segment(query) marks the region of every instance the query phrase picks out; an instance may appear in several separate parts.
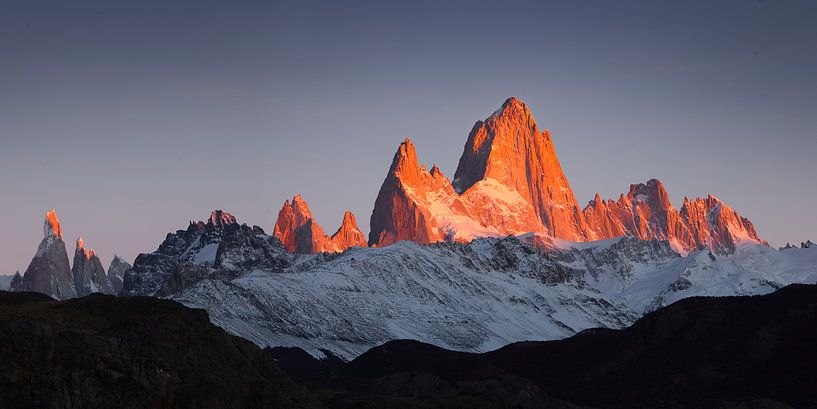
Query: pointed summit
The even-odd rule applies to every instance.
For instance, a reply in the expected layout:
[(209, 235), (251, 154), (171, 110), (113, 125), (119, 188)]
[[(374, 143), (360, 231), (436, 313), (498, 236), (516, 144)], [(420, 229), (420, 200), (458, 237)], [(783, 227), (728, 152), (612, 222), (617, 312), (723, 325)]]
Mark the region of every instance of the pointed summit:
[(114, 255), (107, 272), (107, 277), (115, 294), (119, 294), (122, 290), (125, 272), (131, 269), (133, 267), (120, 256)]
[(23, 276), (22, 285), (18, 286), (20, 291), (30, 291), (42, 293), (58, 299), (68, 299), (76, 296), (76, 291), (65, 245), (62, 239), (62, 232), (60, 224), (54, 209), (46, 213), (43, 231), (44, 237)]
[(357, 227), (353, 215), (348, 211), (344, 216), (343, 223), (338, 231), (331, 238), (325, 235), (323, 229), (314, 219), (305, 200), (299, 195), (295, 195), (290, 203), (288, 199), (278, 214), (273, 235), (278, 238), (289, 252), (300, 253), (341, 252), (352, 246), (365, 245), (365, 239), (362, 239), (363, 235)]
[(498, 111), (484, 121), (478, 121), (471, 130), (454, 176), (453, 185), (456, 191), (462, 194), (480, 181), (492, 179), (516, 192), (534, 208), (546, 230), (551, 236), (576, 241), (582, 241), (594, 238), (588, 229), (570, 186), (558, 160), (548, 130), (540, 131), (528, 107), (516, 98), (509, 98)]
[(59, 220), (56, 213), (53, 208), (47, 212), (44, 224), (43, 234), (45, 238), (51, 235), (59, 239), (63, 238), (62, 237), (62, 232)]
[[(442, 240), (443, 236), (436, 229), (430, 211), (424, 203), (428, 192), (434, 189), (434, 176), (419, 165), (415, 148), (412, 142), (407, 137), (399, 146), (393, 158), (392, 163), (378, 193), (370, 220), (370, 229), (368, 244), (374, 246), (389, 245), (401, 240), (410, 240), (422, 243), (431, 243)], [(439, 184), (446, 184), (451, 188), (447, 179), (441, 178)]]
[(100, 260), (93, 249), (86, 249), (84, 240), (81, 237), (77, 239), (75, 253), (73, 261), (72, 273), (77, 296), (81, 297), (98, 292), (106, 294), (113, 294), (115, 293), (110, 283)]
[(273, 235), (279, 239), (288, 251), (292, 252), (296, 252), (296, 245), (297, 241), (296, 234), (296, 230), (304, 225), (313, 218), (307, 204), (300, 195), (295, 195), (291, 200), (286, 200), (278, 215), (274, 229)]
[(361, 232), (356, 223), (356, 220), (352, 212), (346, 210), (341, 225), (335, 233), (331, 236), (331, 240), (335, 247), (341, 249), (345, 249), (351, 247), (363, 247), (367, 246), (366, 236)]
[(95, 250), (91, 249), (86, 250), (84, 241), (82, 237), (78, 237), (76, 241), (76, 247), (75, 254), (81, 254), (85, 259), (89, 259), (93, 256), (95, 256)]
[(236, 218), (229, 213), (225, 212), (221, 210), (213, 210), (208, 220), (208, 225), (213, 228), (222, 229), (228, 225), (236, 224)]

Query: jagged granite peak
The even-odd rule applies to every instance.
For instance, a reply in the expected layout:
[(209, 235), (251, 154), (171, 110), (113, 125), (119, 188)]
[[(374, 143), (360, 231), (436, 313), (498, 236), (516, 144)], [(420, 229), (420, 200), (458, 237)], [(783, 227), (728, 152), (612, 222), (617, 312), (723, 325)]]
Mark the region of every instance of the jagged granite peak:
[(632, 184), (627, 195), (620, 195), (618, 200), (601, 200), (598, 194), (582, 212), (590, 228), (594, 230), (599, 238), (609, 238), (621, 236), (630, 236), (646, 240), (668, 240), (678, 252), (686, 253), (701, 247), (707, 247), (718, 253), (728, 253), (734, 251), (738, 242), (745, 241), (756, 243), (764, 243), (757, 235), (751, 222), (735, 213), (730, 207), (712, 195), (705, 199), (688, 200), (685, 196), (680, 212), (674, 208), (662, 183), (655, 178), (644, 183)]
[(109, 281), (103, 266), (99, 258), (93, 249), (86, 249), (84, 240), (81, 237), (77, 239), (75, 253), (73, 261), (72, 273), (77, 296), (82, 297), (97, 292), (105, 294), (115, 294), (114, 288)]
[(741, 216), (725, 203), (713, 195), (709, 194), (707, 198), (697, 198), (693, 200), (687, 200), (682, 207), (680, 216), (689, 228), (698, 246), (705, 246), (718, 253), (732, 253), (740, 242), (750, 242), (766, 244), (758, 235), (753, 224), (746, 218)]
[(306, 201), (299, 195), (295, 195), (291, 202), (287, 200), (279, 213), (276, 221), (273, 235), (280, 240), (288, 251), (294, 253), (308, 254), (324, 252), (341, 252), (350, 247), (359, 246), (365, 246), (366, 242), (362, 232), (358, 229), (353, 215), (347, 211), (340, 227), (336, 233), (330, 237), (324, 233), (323, 229), (314, 219)]
[[(395, 154), (386, 177), (379, 191), (370, 220), (370, 230), (368, 244), (372, 246), (380, 246), (389, 245), (402, 240), (409, 240), (421, 243), (430, 243), (441, 241), (444, 237), (438, 230), (429, 208), (414, 195), (425, 195), (426, 191), (433, 188), (434, 180), (441, 180), (432, 175), (419, 165), (415, 147), (409, 138), (405, 138)], [(448, 182), (447, 186), (453, 195), (453, 189)]]
[(296, 230), (304, 225), (313, 218), (307, 204), (300, 195), (295, 195), (292, 200), (286, 200), (282, 208), (279, 212), (274, 228), (273, 235), (281, 241), (288, 251), (292, 252), (296, 252), (296, 245), (297, 239), (296, 234)]
[(258, 226), (251, 227), (237, 222), (225, 223), (221, 227), (209, 222), (192, 222), (187, 229), (168, 234), (157, 250), (152, 253), (138, 255), (132, 267), (124, 273), (121, 294), (126, 296), (139, 295), (161, 295), (181, 290), (191, 283), (209, 277), (232, 277), (243, 271), (249, 271), (262, 267), (270, 271), (274, 271), (287, 263), (291, 257), (278, 239), (268, 235)]
[(57, 299), (68, 299), (76, 296), (76, 290), (65, 244), (62, 238), (62, 230), (56, 213), (53, 209), (46, 213), (44, 225), (44, 238), (40, 243), (36, 253), (25, 272), (23, 276), (23, 280), (19, 290), (43, 293)]
[(114, 255), (107, 272), (107, 277), (115, 294), (119, 294), (122, 290), (124, 277), (125, 272), (131, 269), (132, 267), (125, 259), (117, 255)]
[(593, 232), (589, 230), (555, 155), (549, 133), (539, 131), (527, 107), (514, 97), (484, 122), (478, 121), (468, 139), (452, 185), (435, 164), (429, 172), (419, 161), (414, 144), (407, 138), (400, 144), (376, 199), (370, 222), (369, 245), (382, 246), (405, 240), (427, 243), (450, 241), (466, 242), (478, 237), (497, 237), (535, 232), (576, 241), (584, 241), (594, 238)]
[(516, 98), (512, 97), (505, 101), (500, 109), (484, 121), (477, 121), (470, 133), (454, 176), (453, 185), (457, 192), (465, 192), (481, 180), (492, 179), (516, 192), (533, 207), (550, 236), (575, 241), (594, 240), (593, 232), (587, 228), (580, 208), (556, 155), (554, 146), (548, 130), (540, 131), (528, 107)]
[(53, 208), (46, 213), (46, 217), (44, 223), (43, 234), (46, 238), (52, 235), (58, 239), (62, 239), (62, 232), (60, 223), (54, 208)]
[(367, 241), (365, 236), (357, 225), (354, 214), (350, 211), (345, 211), (341, 225), (335, 233), (331, 237), (331, 242), (338, 248), (346, 249), (350, 247), (363, 247), (367, 246)]
[(214, 210), (211, 214), (207, 224), (213, 227), (213, 228), (222, 229), (227, 225), (236, 224), (236, 220), (234, 216), (228, 213), (221, 210)]

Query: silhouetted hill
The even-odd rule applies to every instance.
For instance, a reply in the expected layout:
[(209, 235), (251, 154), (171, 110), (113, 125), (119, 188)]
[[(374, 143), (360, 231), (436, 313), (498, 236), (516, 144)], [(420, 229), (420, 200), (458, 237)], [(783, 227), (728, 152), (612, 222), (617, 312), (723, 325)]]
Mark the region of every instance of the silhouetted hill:
[(147, 297), (121, 298), (96, 294), (83, 298), (58, 302), (42, 294), (0, 292), (0, 408), (216, 408), (321, 407), (314, 399), (278, 368), (268, 351), (263, 351), (249, 341), (230, 335), (209, 323), (206, 312), (187, 308), (175, 302)]
[[(476, 354), (449, 351), (415, 341), (394, 341), (374, 348), (340, 368), (329, 368), (311, 377), (324, 383), (353, 390), (400, 396), (434, 396), (433, 386), (461, 394), (492, 395), (496, 397), (547, 396), (587, 406), (616, 408), (649, 407), (817, 407), (817, 345), (817, 285), (793, 285), (766, 296), (686, 299), (647, 315), (625, 330), (589, 330), (562, 341), (515, 343), (493, 352)], [(532, 402), (507, 399), (505, 403), (526, 407)]]
[[(59, 302), (41, 294), (0, 292), (0, 408), (36, 407), (215, 408), (229, 407), (434, 408), (756, 408), (817, 407), (817, 377), (812, 375), (817, 364), (817, 285), (793, 285), (766, 296), (687, 299), (649, 314), (625, 330), (589, 330), (563, 341), (515, 343), (490, 353), (478, 354), (451, 351), (415, 341), (393, 341), (372, 349), (351, 362), (343, 363), (333, 356), (320, 361), (296, 348), (261, 349), (210, 324), (203, 310), (190, 309), (171, 301), (144, 297), (124, 298), (96, 295)], [(295, 380), (278, 368), (279, 363)]]

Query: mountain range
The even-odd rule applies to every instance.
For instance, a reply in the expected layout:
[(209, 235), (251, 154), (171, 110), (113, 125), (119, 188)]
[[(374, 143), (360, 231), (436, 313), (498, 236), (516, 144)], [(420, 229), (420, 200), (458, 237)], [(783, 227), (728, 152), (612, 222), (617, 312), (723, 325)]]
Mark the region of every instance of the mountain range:
[(78, 239), (72, 269), (54, 210), (47, 214), (43, 240), (25, 275), (14, 278), (11, 290), (42, 292), (60, 300), (95, 292), (170, 298), (192, 307), (205, 309), (214, 323), (261, 346), (298, 347), (317, 357), (333, 355), (349, 361), (374, 346), (396, 339), (410, 338), (457, 351), (485, 352), (516, 341), (561, 339), (595, 327), (625, 328), (647, 313), (686, 297), (766, 294), (789, 284), (817, 282), (817, 247), (773, 249), (759, 237), (752, 223), (716, 197), (684, 199), (679, 212), (672, 204), (662, 183), (654, 179), (636, 184), (614, 201), (597, 197), (581, 209), (557, 158), (550, 131), (539, 128), (526, 104), (511, 97), (494, 113), (472, 126), (452, 181), (435, 165), (429, 170), (419, 162), (414, 145), (408, 138), (399, 145), (374, 203), (368, 236), (359, 229), (354, 214), (345, 211), (339, 228), (329, 236), (315, 220), (305, 200), (298, 194), (283, 204), (270, 235), (260, 227), (241, 224), (230, 213), (215, 209), (206, 221), (190, 222), (186, 228), (167, 235), (155, 251), (137, 256), (132, 267), (116, 257), (106, 274), (94, 252)]
[[(451, 182), (435, 164), (430, 170), (420, 163), (413, 143), (407, 138), (400, 144), (377, 196), (371, 216), (368, 245), (381, 247), (405, 240), (423, 243), (446, 241), (467, 242), (480, 237), (501, 237), (535, 232), (553, 238), (582, 242), (629, 236), (647, 240), (668, 240), (676, 251), (686, 253), (704, 246), (724, 255), (733, 252), (739, 242), (763, 243), (751, 222), (714, 196), (683, 201), (680, 211), (673, 206), (662, 183), (654, 179), (634, 185), (616, 200), (604, 200), (598, 195), (582, 210), (558, 161), (550, 131), (539, 129), (528, 107), (516, 98), (508, 98), (500, 108), (483, 121), (477, 121), (469, 134)], [(305, 201), (297, 195), (291, 203), (287, 201), (279, 214), (274, 233), (290, 251), (305, 253), (341, 251), (349, 247), (364, 245), (352, 215), (347, 212), (341, 227), (335, 235), (328, 237), (312, 218)], [(343, 231), (354, 232), (341, 237), (337, 235)]]

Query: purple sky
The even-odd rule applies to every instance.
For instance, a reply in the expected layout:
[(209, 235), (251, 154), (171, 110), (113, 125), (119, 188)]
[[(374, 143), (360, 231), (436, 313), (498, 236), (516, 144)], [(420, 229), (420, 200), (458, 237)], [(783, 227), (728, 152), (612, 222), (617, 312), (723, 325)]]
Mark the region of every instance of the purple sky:
[(661, 178), (677, 208), (684, 196), (717, 195), (754, 222), (761, 236), (774, 245), (817, 238), (817, 1), (590, 2), (350, 2), (70, 1), (7, 0), (0, 5), (0, 212), (6, 215), (0, 237), (0, 274), (25, 269), (39, 244), (45, 211), (56, 207), (71, 253), (78, 235), (99, 252), (106, 266), (115, 252), (131, 261), (138, 253), (154, 251), (168, 232), (186, 227), (189, 220), (206, 218), (214, 207), (230, 211), (241, 221), (271, 230), (283, 200), (300, 192), (327, 233), (335, 231), (346, 208), (353, 211), (365, 233), (378, 189), (400, 142), (407, 136), (415, 142), (421, 160), (452, 176), (470, 128), (512, 95), (529, 104), (540, 127), (551, 130), (562, 165), (582, 206), (596, 193), (615, 198), (632, 183)]

